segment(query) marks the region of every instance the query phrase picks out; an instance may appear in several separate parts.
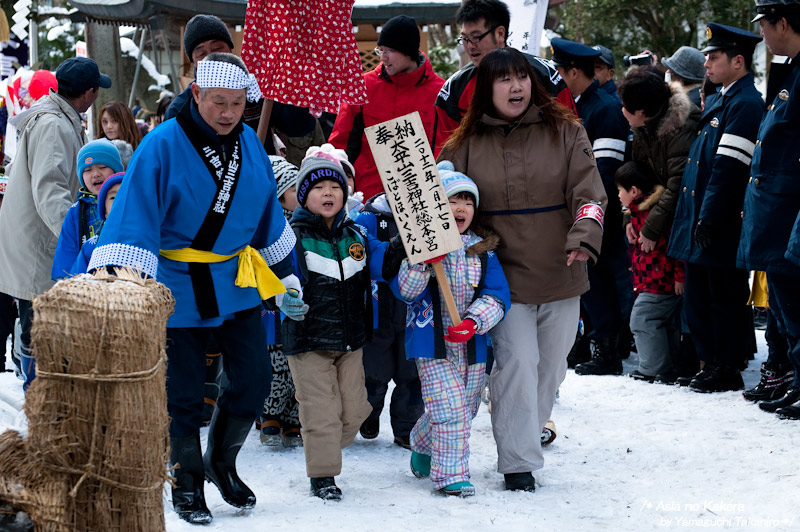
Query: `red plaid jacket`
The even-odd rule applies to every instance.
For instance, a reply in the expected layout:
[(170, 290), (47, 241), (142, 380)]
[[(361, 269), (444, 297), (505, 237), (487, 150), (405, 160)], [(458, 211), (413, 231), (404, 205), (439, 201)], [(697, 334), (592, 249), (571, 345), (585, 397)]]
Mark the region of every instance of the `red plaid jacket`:
[[(682, 261), (667, 257), (667, 246), (669, 234), (659, 238), (653, 251), (649, 253), (643, 253), (638, 244), (633, 247), (632, 256), (633, 288), (635, 292), (641, 292), (670, 295), (675, 293), (674, 282), (684, 282), (684, 265)], [(656, 204), (664, 187), (657, 186), (656, 190), (651, 194), (638, 199), (630, 205), (631, 223), (638, 236), (650, 211), (650, 207)]]

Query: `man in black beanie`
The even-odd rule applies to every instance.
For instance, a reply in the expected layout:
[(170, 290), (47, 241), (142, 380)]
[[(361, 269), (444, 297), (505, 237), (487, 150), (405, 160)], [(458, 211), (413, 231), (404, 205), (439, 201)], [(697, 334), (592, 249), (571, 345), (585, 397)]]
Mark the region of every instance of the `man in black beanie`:
[(378, 47), (384, 46), (395, 50), (402, 53), (412, 59), (416, 62), (420, 41), (419, 30), (414, 19), (405, 15), (399, 15), (389, 20), (383, 27), (379, 35), (377, 43)]
[[(230, 33), (224, 22), (214, 15), (197, 14), (189, 20), (184, 31), (184, 46), (185, 52), (191, 63), (193, 72), (199, 62), (212, 52), (233, 53), (234, 44)], [(304, 109), (275, 102), (270, 117), (270, 125), (264, 144), (265, 149), (270, 156), (278, 154), (273, 142), (272, 126), (290, 137), (301, 137), (313, 132), (317, 121)], [(263, 99), (256, 102), (248, 102), (242, 118), (244, 123), (257, 130), (261, 115)], [(164, 120), (174, 118), (185, 104), (192, 99), (191, 85), (175, 97), (164, 115)]]
[[(431, 142), (435, 99), (445, 80), (435, 74), (428, 58), (419, 51), (420, 33), (416, 21), (411, 17), (400, 15), (391, 19), (382, 27), (375, 51), (382, 61), (374, 70), (364, 75), (369, 103), (362, 106), (342, 103), (329, 140), (336, 148), (345, 149), (356, 174), (355, 185), (367, 200), (375, 196), (376, 202), (368, 201), (365, 210), (377, 219), (369, 227), (377, 228), (374, 236), (381, 240), (387, 240), (398, 232), (390, 212), (381, 211), (380, 205), (385, 206), (385, 198), (379, 197), (383, 189), (378, 171), (364, 134), (365, 128), (418, 110), (428, 138)], [(375, 323), (379, 325), (373, 332), (372, 340), (365, 345), (363, 358), (368, 399), (374, 410), (359, 429), (363, 438), (370, 439), (377, 438), (379, 431), (379, 420), (390, 381), (394, 380), (395, 384), (390, 407), (392, 429), (395, 443), (408, 449), (411, 429), (424, 411), (419, 379), (414, 361), (406, 360), (404, 347), (405, 305), (397, 300), (379, 284), (374, 307), (377, 315)]]

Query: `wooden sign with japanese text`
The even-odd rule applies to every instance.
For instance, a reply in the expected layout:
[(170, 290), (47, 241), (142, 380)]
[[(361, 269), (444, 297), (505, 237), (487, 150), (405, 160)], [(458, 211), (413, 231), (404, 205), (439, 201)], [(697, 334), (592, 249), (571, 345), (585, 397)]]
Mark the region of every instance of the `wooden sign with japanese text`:
[(462, 243), (425, 131), (418, 112), (414, 112), (364, 129), (367, 138), (410, 263), (417, 264), (461, 248)]

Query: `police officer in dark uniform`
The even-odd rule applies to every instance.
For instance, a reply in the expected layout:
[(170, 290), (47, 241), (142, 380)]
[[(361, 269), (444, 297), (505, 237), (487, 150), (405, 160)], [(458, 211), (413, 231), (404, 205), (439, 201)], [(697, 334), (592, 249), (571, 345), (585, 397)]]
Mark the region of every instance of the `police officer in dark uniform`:
[(787, 340), (789, 359), (795, 371), (794, 380), (784, 396), (772, 401), (763, 401), (759, 405), (764, 411), (777, 412), (781, 418), (800, 419), (800, 305), (800, 266), (786, 258), (798, 258), (787, 251), (791, 234), (800, 214), (800, 0), (756, 0), (758, 14), (754, 20), (759, 22), (766, 44), (772, 53), (790, 57), (786, 64), (771, 66), (767, 89), (767, 110), (759, 128), (744, 200), (743, 229), (736, 263), (743, 268), (767, 271), (770, 308), (778, 323), (779, 330)]
[(597, 263), (588, 267), (590, 290), (581, 297), (584, 313), (589, 319), (587, 333), (594, 345), (592, 360), (576, 366), (575, 372), (583, 375), (622, 374), (622, 366), (617, 347), (619, 333), (630, 312), (632, 301), (632, 284), (629, 260), (622, 222), (622, 213), (615, 182), (615, 172), (625, 162), (628, 151), (629, 126), (622, 113), (620, 103), (606, 91), (600, 89), (599, 83), (594, 77), (594, 61), (601, 56), (601, 51), (582, 44), (562, 39), (552, 39), (552, 59), (575, 99), (579, 117), (583, 120), (608, 198), (608, 205), (605, 215), (602, 249)]
[(741, 210), (759, 123), (764, 110), (762, 97), (755, 87), (751, 67), (754, 48), (761, 38), (749, 32), (712, 22), (707, 25), (708, 44), (702, 51), (706, 56), (705, 65), (710, 81), (722, 84), (721, 90), (706, 100), (705, 109), (698, 123), (698, 134), (691, 147), (684, 172), (668, 250), (669, 256), (686, 261), (686, 275), (684, 300), (686, 317), (698, 357), (705, 362), (704, 368), (690, 381), (690, 388), (699, 392), (714, 392), (736, 390), (744, 388), (740, 370), (751, 346), (752, 325), (748, 328), (748, 271), (736, 268), (736, 256), (741, 228)]

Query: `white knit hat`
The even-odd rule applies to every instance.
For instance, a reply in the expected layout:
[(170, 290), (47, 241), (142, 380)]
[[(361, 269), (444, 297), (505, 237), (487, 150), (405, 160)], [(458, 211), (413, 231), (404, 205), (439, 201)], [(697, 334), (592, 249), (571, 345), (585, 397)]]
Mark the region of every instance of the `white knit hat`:
[(444, 160), (437, 164), (437, 168), (443, 185), (448, 198), (461, 192), (469, 192), (475, 197), (475, 207), (477, 207), (479, 202), (479, 195), (478, 188), (472, 179), (460, 172), (455, 171), (453, 162)]

